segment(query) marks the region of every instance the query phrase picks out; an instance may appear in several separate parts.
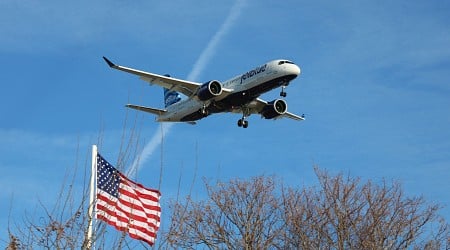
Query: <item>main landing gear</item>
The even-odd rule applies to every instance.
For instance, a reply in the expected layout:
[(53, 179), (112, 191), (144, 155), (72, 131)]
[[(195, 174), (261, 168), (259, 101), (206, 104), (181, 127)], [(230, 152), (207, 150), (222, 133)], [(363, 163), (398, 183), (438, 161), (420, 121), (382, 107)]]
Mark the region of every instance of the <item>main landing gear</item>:
[(248, 122), (245, 118), (244, 116), (241, 120), (240, 118), (237, 123), (239, 127), (247, 128), (248, 126)]
[(241, 108), (243, 112), (243, 115), (241, 119), (239, 119), (237, 123), (238, 127), (240, 127), (247, 128), (248, 126), (248, 121), (246, 120), (247, 118), (250, 114), (250, 109), (248, 107), (244, 106)]
[(205, 104), (203, 104), (202, 109), (201, 107), (200, 112), (203, 117), (207, 117), (209, 114), (207, 108)]

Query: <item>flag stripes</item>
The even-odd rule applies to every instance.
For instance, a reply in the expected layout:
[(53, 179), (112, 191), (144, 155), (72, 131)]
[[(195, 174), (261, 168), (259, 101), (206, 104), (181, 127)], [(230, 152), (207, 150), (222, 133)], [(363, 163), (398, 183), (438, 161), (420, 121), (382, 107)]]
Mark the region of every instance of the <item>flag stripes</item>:
[(151, 245), (155, 243), (156, 233), (160, 225), (161, 208), (159, 203), (160, 195), (159, 191), (146, 188), (142, 185), (134, 182), (129, 179), (117, 170), (98, 154), (97, 159), (97, 189), (96, 218), (100, 219), (115, 227), (118, 230), (128, 232), (131, 238), (142, 240)]

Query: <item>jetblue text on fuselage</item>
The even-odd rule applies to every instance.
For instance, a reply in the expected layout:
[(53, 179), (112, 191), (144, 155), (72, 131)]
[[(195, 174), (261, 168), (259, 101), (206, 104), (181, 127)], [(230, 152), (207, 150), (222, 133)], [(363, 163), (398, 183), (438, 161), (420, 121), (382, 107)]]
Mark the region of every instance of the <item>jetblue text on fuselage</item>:
[(260, 73), (265, 71), (267, 66), (267, 64), (265, 64), (261, 66), (247, 72), (241, 76), (241, 83), (240, 81), (241, 85), (243, 81)]

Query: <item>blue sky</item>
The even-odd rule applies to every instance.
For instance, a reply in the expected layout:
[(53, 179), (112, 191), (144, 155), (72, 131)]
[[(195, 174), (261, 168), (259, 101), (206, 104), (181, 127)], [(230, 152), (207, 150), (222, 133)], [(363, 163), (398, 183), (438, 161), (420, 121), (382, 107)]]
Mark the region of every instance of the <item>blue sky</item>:
[[(220, 40), (197, 80), (203, 82), (214, 79), (223, 81), (272, 59), (284, 58), (294, 60), (302, 69), (302, 73), (287, 89), (288, 108), (292, 112), (306, 115), (307, 120), (303, 122), (288, 120), (269, 121), (251, 115), (248, 129), (237, 128), (236, 122), (241, 116), (229, 114), (212, 116), (199, 122), (196, 126), (176, 123), (164, 137), (162, 158), (159, 146), (141, 167), (135, 179), (149, 187), (158, 187), (160, 164), (163, 157), (163, 176), (161, 188), (163, 205), (176, 197), (180, 175), (182, 194), (187, 192), (195, 175), (194, 196), (200, 198), (205, 196), (201, 178), (214, 179), (247, 178), (260, 174), (275, 175), (291, 186), (317, 185), (312, 166), (317, 164), (333, 173), (342, 172), (376, 181), (395, 180), (403, 184), (407, 195), (423, 196), (429, 201), (444, 204), (441, 214), (450, 222), (450, 3), (443, 1), (285, 1), (281, 2), (248, 0), (241, 8), (241, 13), (227, 32)], [(124, 109), (127, 102), (162, 108), (162, 90), (156, 86), (149, 86), (134, 76), (109, 69), (101, 57), (107, 56), (116, 63), (152, 72), (186, 78), (201, 54), (228, 16), (235, 1), (197, 1), (195, 5), (184, 1), (161, 2), (155, 1), (107, 1), (47, 2), (5, 0), (0, 2), (0, 80), (2, 88), (0, 92), (0, 169), (1, 225), (6, 225), (10, 211), (13, 220), (21, 220), (25, 212), (33, 215), (39, 201), (48, 206), (52, 206), (68, 170), (77, 166), (82, 173), (92, 144), (101, 139), (100, 152), (112, 163), (116, 163), (124, 129), (128, 137), (136, 120), (141, 148), (161, 129), (151, 116)], [(262, 96), (268, 100), (278, 98), (279, 89)], [(0, 228), (0, 239), (7, 239), (6, 228)], [(81, 189), (82, 181), (77, 179), (76, 185)]]

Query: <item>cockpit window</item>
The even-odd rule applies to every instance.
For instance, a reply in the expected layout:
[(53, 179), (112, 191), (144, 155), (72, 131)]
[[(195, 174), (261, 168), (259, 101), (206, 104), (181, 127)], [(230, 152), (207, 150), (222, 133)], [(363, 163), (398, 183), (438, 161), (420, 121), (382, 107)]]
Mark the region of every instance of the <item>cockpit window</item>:
[(281, 60), (283, 61), (279, 61), (278, 65), (281, 65), (286, 63), (289, 64), (295, 64), (293, 62), (285, 60)]

